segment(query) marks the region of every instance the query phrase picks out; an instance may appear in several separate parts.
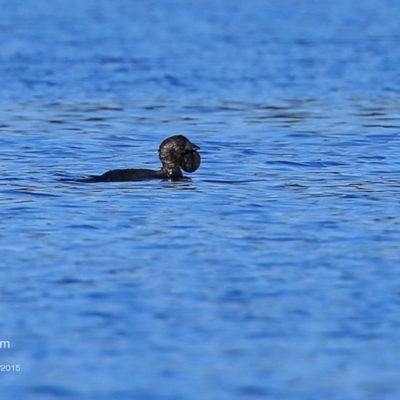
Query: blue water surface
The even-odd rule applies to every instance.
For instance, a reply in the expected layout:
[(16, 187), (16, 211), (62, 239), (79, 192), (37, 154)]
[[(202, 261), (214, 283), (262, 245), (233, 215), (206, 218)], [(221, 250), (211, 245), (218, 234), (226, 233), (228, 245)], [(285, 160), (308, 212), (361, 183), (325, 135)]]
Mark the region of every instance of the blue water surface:
[[(400, 395), (400, 160), (400, 24), (400, 3), (394, 1), (206, 0), (140, 0), (0, 0), (0, 181), (0, 383), (2, 399), (182, 400), (279, 399), (300, 400), (397, 400)], [(78, 179), (117, 168), (159, 168), (157, 150), (162, 139), (180, 133), (201, 147), (202, 165), (189, 179), (181, 182), (154, 181), (87, 184)]]

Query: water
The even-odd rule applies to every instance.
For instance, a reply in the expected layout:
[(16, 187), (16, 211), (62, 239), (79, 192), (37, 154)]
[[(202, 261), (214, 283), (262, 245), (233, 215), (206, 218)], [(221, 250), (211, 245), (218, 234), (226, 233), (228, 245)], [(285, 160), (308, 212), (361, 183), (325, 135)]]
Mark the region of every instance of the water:
[[(21, 369), (0, 373), (0, 385), (3, 398), (42, 399), (353, 399), (398, 399), (400, 392), (398, 357), (400, 349), (400, 279), (398, 268), (400, 257), (399, 150), (400, 146), (399, 5), (391, 1), (337, 1), (333, 2), (267, 1), (138, 1), (8, 1), (2, 0), (0, 20), (1, 201), (0, 341), (8, 341), (11, 348), (0, 347), (1, 365)], [(163, 138), (181, 132), (201, 147), (202, 167), (187, 181), (82, 184), (73, 180), (115, 168), (135, 167), (158, 168), (157, 149)]]

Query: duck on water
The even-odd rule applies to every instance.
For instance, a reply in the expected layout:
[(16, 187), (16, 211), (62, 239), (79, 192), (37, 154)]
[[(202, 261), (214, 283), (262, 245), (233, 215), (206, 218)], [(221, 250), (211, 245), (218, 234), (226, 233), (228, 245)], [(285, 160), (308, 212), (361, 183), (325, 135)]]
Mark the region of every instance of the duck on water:
[(197, 150), (201, 150), (198, 146), (192, 143), (184, 135), (176, 135), (166, 139), (160, 144), (158, 152), (162, 165), (159, 170), (141, 169), (118, 169), (109, 171), (101, 175), (92, 175), (81, 180), (88, 183), (97, 182), (114, 182), (135, 181), (155, 179), (168, 180), (177, 180), (184, 179), (181, 169), (186, 172), (193, 173), (199, 168), (201, 161), (200, 155)]

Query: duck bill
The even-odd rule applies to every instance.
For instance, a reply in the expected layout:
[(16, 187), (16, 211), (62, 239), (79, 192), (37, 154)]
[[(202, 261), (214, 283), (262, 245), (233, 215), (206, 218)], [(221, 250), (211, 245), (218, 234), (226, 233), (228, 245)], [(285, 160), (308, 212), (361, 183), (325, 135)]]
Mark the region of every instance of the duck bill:
[(195, 151), (200, 150), (200, 147), (192, 143), (190, 143), (190, 147), (189, 151)]

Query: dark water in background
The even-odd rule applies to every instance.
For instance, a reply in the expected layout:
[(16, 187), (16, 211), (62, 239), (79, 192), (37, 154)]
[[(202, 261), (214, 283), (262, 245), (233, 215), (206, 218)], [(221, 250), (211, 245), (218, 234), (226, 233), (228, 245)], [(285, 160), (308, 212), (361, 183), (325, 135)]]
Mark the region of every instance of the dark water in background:
[[(1, 396), (11, 399), (363, 399), (398, 399), (400, 395), (400, 218), (399, 187), (400, 105), (400, 3), (393, 1), (188, 1), (14, 1), (0, 1), (0, 145), (1, 149), (0, 226), (0, 341), (10, 341), (11, 349), (0, 348), (0, 364), (21, 366), (21, 371), (0, 372)], [(153, 182), (86, 184), (62, 181), (121, 167), (158, 167), (157, 148), (163, 138), (182, 132), (202, 148), (202, 165), (189, 182)]]

